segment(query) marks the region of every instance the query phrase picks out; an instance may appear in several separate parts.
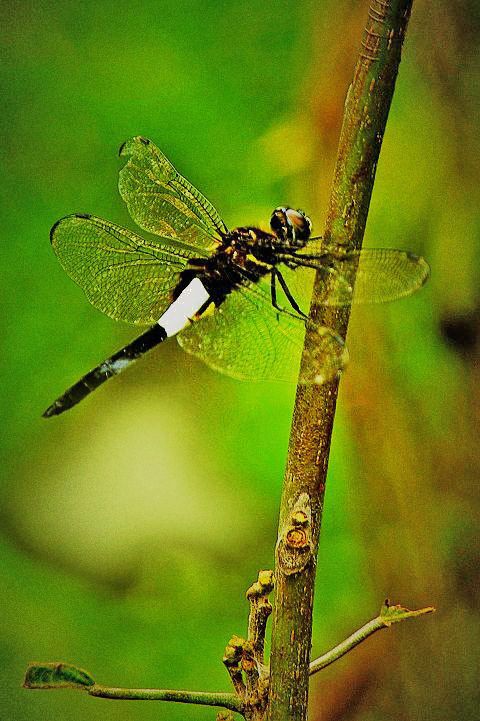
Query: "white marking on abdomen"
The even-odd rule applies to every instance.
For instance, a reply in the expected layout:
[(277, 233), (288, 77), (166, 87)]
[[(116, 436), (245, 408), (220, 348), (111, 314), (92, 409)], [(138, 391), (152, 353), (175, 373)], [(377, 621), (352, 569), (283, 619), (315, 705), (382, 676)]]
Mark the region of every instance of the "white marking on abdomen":
[(115, 374), (115, 375), (120, 373), (127, 367), (132, 363), (132, 358), (120, 358), (114, 361), (105, 361), (99, 368), (100, 372), (109, 372)]
[(182, 330), (189, 322), (190, 318), (192, 318), (209, 299), (209, 295), (199, 278), (194, 278), (178, 297), (167, 309), (156, 323), (165, 329), (167, 337), (172, 337)]

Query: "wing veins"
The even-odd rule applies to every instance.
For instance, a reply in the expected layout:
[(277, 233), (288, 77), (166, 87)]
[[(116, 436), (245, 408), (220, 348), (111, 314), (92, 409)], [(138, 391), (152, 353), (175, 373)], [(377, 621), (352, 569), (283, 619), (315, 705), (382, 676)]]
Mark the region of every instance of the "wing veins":
[[(145, 266), (154, 265), (160, 265), (159, 260), (146, 260), (140, 259), (136, 261), (116, 263), (110, 264), (98, 269), (93, 277), (97, 278), (96, 277), (105, 273), (114, 272), (123, 268), (128, 268)], [(155, 277), (160, 280), (161, 274)], [(182, 268), (184, 267), (178, 264), (177, 268)]]
[(126, 141), (121, 147), (120, 154), (130, 158), (120, 172), (119, 189), (133, 219), (143, 228), (157, 235), (162, 235), (165, 227), (170, 228), (174, 236), (185, 239), (195, 247), (204, 251), (209, 250), (212, 244), (220, 242), (216, 235), (221, 235), (225, 226), (218, 212), (206, 197), (180, 174), (164, 154), (148, 139), (137, 136)]

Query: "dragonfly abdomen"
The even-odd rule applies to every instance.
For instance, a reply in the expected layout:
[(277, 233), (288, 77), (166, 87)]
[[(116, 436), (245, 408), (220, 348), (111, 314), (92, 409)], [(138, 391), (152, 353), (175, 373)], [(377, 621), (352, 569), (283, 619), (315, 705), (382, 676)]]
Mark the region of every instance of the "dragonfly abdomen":
[(75, 405), (110, 378), (121, 373), (140, 357), (160, 343), (180, 332), (210, 300), (210, 296), (200, 279), (196, 276), (170, 305), (155, 325), (122, 349), (104, 361), (84, 376), (51, 405), (44, 413), (44, 417), (49, 417), (62, 413)]
[(145, 353), (166, 339), (167, 335), (164, 328), (156, 324), (129, 344), (104, 361), (82, 377), (79, 381), (72, 386), (61, 396), (50, 405), (43, 414), (44, 418), (60, 414), (76, 405), (110, 378), (119, 374)]

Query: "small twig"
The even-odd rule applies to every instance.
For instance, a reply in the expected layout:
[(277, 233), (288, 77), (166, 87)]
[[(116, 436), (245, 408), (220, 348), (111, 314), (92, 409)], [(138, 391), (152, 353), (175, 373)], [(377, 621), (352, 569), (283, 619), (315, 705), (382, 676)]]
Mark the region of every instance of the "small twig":
[(364, 625), (335, 647), (310, 663), (309, 670), (309, 674), (312, 675), (323, 669), (347, 653), (377, 631), (389, 627), (394, 623), (427, 614), (435, 611), (434, 607), (428, 607), (417, 610), (411, 611), (400, 606), (389, 606), (387, 601), (379, 615)]
[(30, 689), (54, 689), (67, 688), (81, 690), (92, 696), (120, 700), (138, 700), (167, 701), (221, 707), (238, 712), (242, 712), (242, 701), (236, 694), (177, 690), (129, 688), (110, 687), (97, 684), (88, 672), (69, 664), (61, 663), (41, 663), (37, 664), (30, 664), (25, 675), (24, 687)]
[(96, 684), (88, 689), (88, 693), (92, 696), (110, 699), (137, 700), (152, 700), (167, 701), (221, 707), (235, 711), (240, 712), (243, 704), (236, 694), (228, 693), (201, 692), (177, 690), (124, 688), (108, 687)]
[(268, 598), (274, 587), (274, 578), (273, 571), (269, 570), (259, 572), (257, 581), (250, 586), (246, 593), (250, 606), (248, 622), (248, 635), (247, 639), (236, 636), (231, 638), (226, 648), (223, 660), (241, 702), (241, 712), (247, 721), (263, 721), (268, 698), (269, 676), (269, 671), (264, 661), (264, 651), (267, 620), (273, 610)]
[(273, 571), (269, 570), (259, 572), (257, 581), (246, 591), (246, 596), (250, 604), (250, 610), (248, 624), (248, 641), (252, 644), (255, 658), (257, 662), (260, 675), (265, 672), (264, 663), (264, 650), (267, 620), (272, 612), (272, 606), (268, 598), (274, 587), (274, 576)]
[(259, 571), (258, 580), (246, 591), (250, 606), (248, 632), (248, 640), (234, 635), (226, 647), (223, 659), (236, 693), (195, 692), (181, 690), (109, 687), (97, 684), (89, 672), (70, 664), (62, 663), (35, 663), (28, 666), (24, 681), (24, 687), (30, 689), (54, 689), (67, 688), (81, 690), (92, 696), (107, 699), (165, 701), (220, 707), (243, 714), (250, 721), (258, 721), (262, 719), (267, 700), (268, 686), (268, 672), (264, 665), (264, 650), (266, 623), (272, 609), (267, 597), (274, 587), (273, 571)]

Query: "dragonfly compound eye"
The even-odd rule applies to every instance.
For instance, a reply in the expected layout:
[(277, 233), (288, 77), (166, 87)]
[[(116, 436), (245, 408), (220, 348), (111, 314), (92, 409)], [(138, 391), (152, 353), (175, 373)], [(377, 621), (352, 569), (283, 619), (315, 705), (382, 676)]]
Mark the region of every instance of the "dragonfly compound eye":
[(287, 208), (286, 213), (293, 231), (293, 239), (299, 241), (305, 241), (309, 239), (312, 226), (310, 218), (302, 211), (289, 208)]
[(286, 213), (287, 209), (282, 207), (277, 207), (273, 212), (270, 221), (270, 226), (273, 233), (280, 239), (284, 240), (289, 237), (289, 221)]
[(307, 215), (301, 211), (286, 207), (280, 207), (275, 209), (271, 217), (270, 224), (272, 231), (279, 239), (293, 241), (294, 245), (300, 241), (300, 246), (309, 238), (311, 231), (311, 222)]

